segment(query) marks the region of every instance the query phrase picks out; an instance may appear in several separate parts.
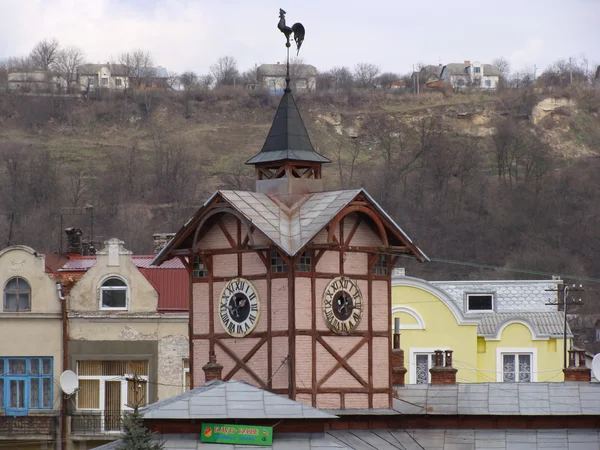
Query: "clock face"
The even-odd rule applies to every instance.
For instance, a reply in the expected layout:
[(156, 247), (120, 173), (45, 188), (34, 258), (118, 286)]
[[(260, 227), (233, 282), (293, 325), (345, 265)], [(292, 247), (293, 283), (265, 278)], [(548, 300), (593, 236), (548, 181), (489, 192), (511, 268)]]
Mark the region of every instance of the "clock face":
[(255, 287), (248, 280), (241, 278), (230, 280), (223, 290), (220, 298), (219, 309), (220, 320), (223, 327), (228, 334), (233, 337), (243, 337), (251, 333), (259, 320), (260, 306), (259, 298)]
[(323, 313), (324, 319), (328, 327), (337, 334), (349, 334), (357, 327), (361, 319), (363, 311), (363, 301), (362, 294), (358, 286), (357, 282), (346, 277), (339, 277), (331, 280), (324, 292), (323, 299)]

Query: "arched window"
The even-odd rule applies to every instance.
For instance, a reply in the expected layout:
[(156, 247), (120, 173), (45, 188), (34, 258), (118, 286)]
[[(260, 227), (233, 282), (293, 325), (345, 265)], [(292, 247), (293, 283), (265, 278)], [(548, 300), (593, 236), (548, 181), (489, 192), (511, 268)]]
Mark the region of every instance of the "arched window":
[(127, 309), (128, 305), (128, 285), (120, 278), (114, 277), (110, 277), (104, 280), (100, 288), (101, 305), (101, 309)]
[(6, 284), (4, 290), (4, 311), (14, 312), (25, 311), (31, 311), (31, 289), (29, 284), (24, 278), (16, 277), (9, 280)]

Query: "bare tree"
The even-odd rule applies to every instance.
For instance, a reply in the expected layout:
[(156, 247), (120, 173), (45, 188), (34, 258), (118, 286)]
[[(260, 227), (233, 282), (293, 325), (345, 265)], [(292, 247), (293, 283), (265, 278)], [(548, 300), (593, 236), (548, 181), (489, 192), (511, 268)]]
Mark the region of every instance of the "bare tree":
[(58, 58), (59, 50), (59, 42), (55, 39), (50, 40), (44, 39), (35, 45), (30, 55), (30, 58), (34, 66), (42, 70), (47, 71), (51, 68)]
[(185, 92), (189, 92), (198, 86), (198, 78), (197, 74), (191, 71), (182, 73), (179, 77), (179, 82), (180, 86)]
[(393, 83), (399, 79), (399, 77), (397, 74), (390, 72), (386, 72), (384, 73), (383, 73), (377, 77), (376, 82), (381, 85), (382, 89), (386, 90), (391, 89)]
[(139, 88), (147, 79), (153, 75), (153, 60), (151, 55), (148, 51), (141, 49), (137, 49), (130, 52), (123, 53), (119, 55), (117, 60), (124, 68), (125, 74), (129, 79), (129, 84)]
[(215, 80), (217, 86), (221, 86), (234, 85), (236, 81), (236, 78), (239, 78), (239, 72), (237, 68), (237, 62), (234, 57), (228, 56), (220, 57), (215, 64), (211, 65), (210, 70)]
[(349, 89), (351, 88), (354, 82), (354, 78), (352, 73), (348, 67), (343, 66), (341, 67), (335, 67), (331, 70), (331, 74), (333, 78), (336, 90)]
[(510, 63), (505, 57), (500, 57), (493, 60), (491, 64), (498, 68), (500, 75), (500, 80), (502, 85), (505, 86), (510, 77), (511, 70)]
[(84, 53), (79, 47), (71, 46), (60, 50), (57, 55), (55, 66), (58, 72), (64, 77), (67, 82), (67, 86), (68, 90), (71, 90), (72, 86), (76, 81), (77, 73), (77, 68), (84, 62)]
[(364, 89), (366, 89), (374, 87), (374, 82), (376, 78), (380, 72), (380, 68), (374, 64), (361, 62), (363, 63), (359, 63), (355, 66), (354, 73), (356, 83)]

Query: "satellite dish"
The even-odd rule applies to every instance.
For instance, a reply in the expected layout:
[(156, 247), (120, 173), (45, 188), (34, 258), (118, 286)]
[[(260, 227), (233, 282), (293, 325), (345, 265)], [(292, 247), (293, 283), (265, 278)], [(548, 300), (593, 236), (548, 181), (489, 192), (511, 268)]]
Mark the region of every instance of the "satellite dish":
[(65, 394), (70, 395), (74, 393), (78, 390), (79, 386), (79, 381), (78, 377), (76, 373), (70, 370), (66, 370), (61, 374), (60, 379), (60, 385), (62, 390)]
[(596, 354), (593, 359), (591, 364), (592, 368), (592, 372), (596, 380), (600, 381), (600, 354)]

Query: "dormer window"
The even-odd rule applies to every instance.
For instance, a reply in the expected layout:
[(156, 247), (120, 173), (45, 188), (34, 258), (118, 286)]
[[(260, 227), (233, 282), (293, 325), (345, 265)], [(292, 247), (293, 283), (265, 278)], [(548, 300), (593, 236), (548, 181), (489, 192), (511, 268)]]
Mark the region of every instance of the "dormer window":
[(116, 277), (108, 277), (102, 284), (100, 288), (101, 305), (101, 309), (116, 310), (126, 310), (128, 307), (128, 286), (123, 279)]
[(9, 312), (31, 311), (31, 289), (29, 283), (24, 278), (18, 277), (14, 277), (7, 282), (4, 289), (4, 311)]
[(494, 295), (491, 293), (479, 293), (475, 294), (467, 294), (467, 311), (471, 312), (490, 311), (494, 311)]

